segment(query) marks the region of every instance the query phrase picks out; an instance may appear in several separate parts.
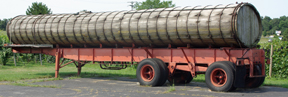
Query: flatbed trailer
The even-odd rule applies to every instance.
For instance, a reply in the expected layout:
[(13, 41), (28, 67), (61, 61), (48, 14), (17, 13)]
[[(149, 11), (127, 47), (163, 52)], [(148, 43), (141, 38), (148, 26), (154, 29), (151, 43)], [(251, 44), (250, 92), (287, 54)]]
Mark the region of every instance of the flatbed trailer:
[[(251, 3), (240, 3), (224, 5), (187, 7), (163, 8), (139, 10), (104, 12), (93, 13), (89, 11), (85, 11), (72, 14), (54, 14), (17, 16), (9, 21), (7, 25), (7, 34), (10, 40), (13, 44), (7, 44), (6, 47), (11, 47), (14, 53), (41, 53), (56, 56), (55, 67), (55, 77), (58, 77), (59, 69), (73, 62), (78, 69), (78, 74), (80, 74), (82, 65), (83, 66), (88, 62), (98, 62), (103, 69), (115, 69), (117, 70), (126, 68), (128, 63), (138, 64), (136, 72), (137, 79), (141, 85), (161, 86), (168, 80), (171, 84), (183, 83), (189, 83), (193, 78), (199, 74), (205, 74), (205, 80), (208, 87), (214, 91), (231, 91), (237, 88), (253, 88), (258, 87), (264, 82), (265, 76), (265, 54), (264, 50), (256, 49), (257, 45), (261, 38), (262, 32), (262, 26), (260, 14)], [(69, 59), (73, 61), (63, 64), (65, 59)], [(116, 67), (109, 67), (116, 64)]]
[[(5, 47), (11, 47), (14, 53), (38, 53), (56, 56), (55, 65), (55, 78), (57, 78), (59, 73), (59, 69), (71, 63), (74, 63), (78, 69), (78, 76), (81, 72), (81, 67), (85, 65), (89, 61), (93, 62), (98, 62), (103, 69), (125, 69), (129, 63), (133, 65), (138, 64), (137, 71), (137, 78), (141, 85), (162, 86), (167, 80), (171, 83), (189, 83), (193, 78), (199, 74), (205, 74), (206, 85), (213, 91), (231, 91), (237, 88), (252, 88), (259, 87), (264, 82), (265, 76), (265, 53), (263, 49), (249, 48), (235, 48), (231, 47), (213, 48), (192, 48), (187, 45), (187, 47), (182, 47), (172, 48), (169, 46), (166, 48), (155, 48), (141, 47), (137, 48), (133, 47), (113, 48), (102, 48), (101, 46), (98, 48), (72, 48), (60, 48), (56, 44), (56, 47), (50, 46), (24, 45), (6, 44)], [(117, 64), (121, 66), (116, 68), (107, 66), (107, 64)], [(63, 64), (63, 63), (65, 59), (69, 59), (73, 61)]]

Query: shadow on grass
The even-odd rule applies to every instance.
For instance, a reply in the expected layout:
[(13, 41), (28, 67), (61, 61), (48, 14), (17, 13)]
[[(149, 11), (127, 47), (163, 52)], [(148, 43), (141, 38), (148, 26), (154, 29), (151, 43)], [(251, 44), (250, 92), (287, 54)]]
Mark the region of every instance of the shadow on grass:
[[(90, 72), (81, 72), (80, 76), (77, 75), (77, 72), (62, 72), (61, 74), (60, 72), (58, 76), (61, 77), (65, 78), (66, 77), (75, 77), (86, 78), (101, 77), (123, 77), (136, 78), (136, 76), (132, 74), (124, 74), (108, 73), (100, 73), (92, 72), (94, 73)], [(55, 76), (55, 73), (37, 73), (37, 75), (42, 75), (40, 76), (44, 75), (42, 76), (48, 75)]]

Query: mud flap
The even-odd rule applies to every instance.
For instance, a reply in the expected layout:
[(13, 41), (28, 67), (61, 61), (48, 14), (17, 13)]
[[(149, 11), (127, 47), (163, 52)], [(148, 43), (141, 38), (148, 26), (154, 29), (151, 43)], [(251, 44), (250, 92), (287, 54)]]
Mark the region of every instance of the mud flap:
[(244, 88), (245, 86), (245, 78), (246, 72), (246, 68), (243, 64), (243, 66), (236, 66), (235, 78), (234, 83), (234, 87), (240, 88)]

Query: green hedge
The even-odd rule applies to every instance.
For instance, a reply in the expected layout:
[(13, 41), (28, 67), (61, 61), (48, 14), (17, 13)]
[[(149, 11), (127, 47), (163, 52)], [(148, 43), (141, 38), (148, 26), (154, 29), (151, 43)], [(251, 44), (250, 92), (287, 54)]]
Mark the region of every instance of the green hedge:
[[(265, 57), (270, 58), (270, 54), (271, 44), (273, 45), (273, 52), (272, 59), (273, 57), (272, 66), (272, 77), (279, 78), (288, 78), (288, 41), (282, 41), (276, 38), (274, 38), (272, 42), (260, 44), (261, 46), (260, 48), (265, 50)], [(268, 75), (269, 69), (269, 64), (266, 64), (266, 75)]]

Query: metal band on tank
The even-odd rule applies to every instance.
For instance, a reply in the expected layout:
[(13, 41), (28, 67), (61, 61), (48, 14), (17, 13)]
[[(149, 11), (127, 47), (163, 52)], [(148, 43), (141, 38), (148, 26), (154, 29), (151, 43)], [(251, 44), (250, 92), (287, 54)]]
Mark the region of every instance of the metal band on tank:
[[(160, 11), (159, 11), (158, 15), (155, 17), (157, 18), (156, 21), (156, 25), (155, 26), (156, 30), (156, 34), (158, 38), (159, 41), (164, 44), (163, 40), (160, 38), (158, 30), (158, 20), (160, 16), (161, 12), (166, 11), (164, 10), (168, 8), (164, 8)], [(166, 24), (167, 24), (167, 23), (166, 22)]]
[[(43, 18), (41, 18), (46, 16), (47, 15), (42, 15), (36, 19), (32, 26), (32, 28), (34, 28), (34, 30), (32, 31), (34, 31), (32, 35), (33, 35), (33, 40), (37, 42), (37, 44), (42, 44), (40, 43), (36, 40), (34, 39), (36, 39), (34, 33), (35, 35), (36, 29), (36, 25), (39, 20), (38, 28), (37, 31), (38, 29), (37, 33), (38, 31), (38, 36), (42, 42), (42, 43), (46, 43), (44, 42), (43, 41), (39, 34), (39, 27), (40, 23)], [(35, 27), (33, 27), (33, 26), (34, 26)]]
[[(14, 25), (14, 35), (18, 43), (27, 43), (23, 40), (23, 38), (22, 38), (22, 34), (20, 33), (20, 26), (22, 23), (21, 23), (23, 21), (23, 19), (26, 19), (28, 16), (24, 16), (19, 18), (21, 18), (16, 20), (15, 25)], [(21, 24), (19, 25), (19, 33), (18, 33), (21, 39), (22, 39), (22, 41), (21, 41), (17, 38), (17, 36), (16, 36), (16, 26), (19, 21), (21, 19), (21, 22), (19, 24)], [(24, 32), (26, 32), (26, 27), (25, 27), (25, 31)], [(23, 19), (22, 19), (23, 18)]]
[[(33, 43), (28, 36), (27, 31), (27, 26), (30, 20), (34, 18), (33, 17), (32, 15), (31, 18), (28, 20), (26, 25), (25, 26), (25, 34), (27, 38), (30, 42), (31, 43)], [(33, 28), (33, 25), (32, 26)], [(32, 31), (32, 30), (31, 29), (31, 31)], [(21, 35), (21, 37), (22, 37), (22, 36)], [(23, 39), (23, 41), (24, 41), (24, 40)]]
[(79, 46), (81, 44), (77, 38), (75, 32), (74, 28), (75, 30), (75, 25), (78, 18), (82, 16), (80, 15), (78, 15), (74, 21), (73, 26), (73, 30), (72, 30), (75, 41), (78, 42)]
[(58, 44), (58, 40), (57, 42), (53, 36), (52, 31), (52, 26), (53, 22), (55, 19), (56, 18), (61, 15), (63, 14), (58, 14), (60, 15), (54, 15), (56, 16), (52, 19), (50, 29), (50, 34), (52, 38), (53, 41), (57, 43), (55, 44)]
[(121, 28), (123, 17), (124, 19), (125, 14), (124, 13), (120, 20), (120, 25), (119, 26), (120, 30), (120, 34), (121, 40), (125, 42), (127, 44), (126, 40), (124, 40), (122, 33), (122, 26)]
[(105, 33), (105, 29), (104, 28), (107, 17), (113, 13), (115, 12), (109, 12), (111, 13), (107, 14), (104, 20), (103, 25), (103, 29), (102, 27), (103, 31), (102, 32), (105, 38), (104, 40), (106, 41), (111, 45), (110, 41), (108, 40)]
[(225, 40), (223, 36), (223, 33), (221, 27), (221, 21), (222, 19), (221, 18), (225, 9), (228, 8), (229, 5), (233, 5), (231, 4), (229, 4), (225, 6), (222, 10), (220, 14), (219, 24), (219, 28), (221, 36), (226, 45), (229, 45)]
[(194, 7), (189, 11), (186, 22), (186, 29), (189, 36), (188, 37), (192, 43), (193, 45), (193, 42), (190, 35), (188, 27), (188, 22), (190, 14), (196, 7), (198, 7), (200, 6), (196, 6)]
[(57, 29), (57, 35), (61, 43), (62, 42), (64, 44), (65, 44), (61, 38), (60, 39), (59, 30), (59, 26), (61, 25), (59, 25), (62, 19), (63, 18), (68, 15), (70, 14), (65, 14), (67, 15), (63, 15), (59, 20), (57, 26), (58, 24)]
[[(11, 24), (11, 20), (12, 21), (16, 18), (24, 15), (19, 15), (15, 17), (9, 21), (7, 26), (6, 27), (7, 35), (10, 41), (10, 42), (14, 43), (11, 38), (10, 34), (12, 33), (9, 32), (9, 28)], [(13, 34), (15, 35), (15, 31)]]
[(145, 11), (140, 14), (138, 19), (137, 22), (137, 34), (139, 38), (140, 42), (141, 41), (145, 46), (146, 44), (142, 39), (140, 36), (139, 29), (138, 25), (139, 27), (139, 21), (143, 13), (145, 13), (148, 9), (145, 10)]
[(152, 39), (151, 41), (151, 38), (149, 34), (148, 27), (149, 18), (150, 16), (153, 12), (153, 11), (157, 10), (155, 8), (154, 10), (150, 12), (147, 19), (146, 26), (147, 35), (148, 39), (153, 43), (150, 44), (154, 44), (153, 41)]
[[(169, 13), (167, 15), (166, 22), (166, 26), (165, 27), (168, 40), (170, 40), (171, 44), (173, 45), (174, 44), (172, 39), (171, 41), (168, 31), (168, 18), (172, 10), (173, 11), (175, 8), (176, 10), (176, 7), (171, 10), (169, 10)], [(177, 28), (177, 25), (176, 26)], [(178, 35), (178, 37), (179, 37), (179, 36)]]
[[(31, 29), (31, 33), (33, 38), (32, 40), (31, 38), (33, 45), (34, 43), (35, 42), (37, 43), (35, 44), (39, 44), (37, 40), (36, 42), (35, 40), (35, 34), (34, 36), (35, 32), (35, 26), (39, 18), (40, 18), (44, 15), (39, 16), (41, 15), (37, 15), (34, 17), (38, 17), (33, 21)], [(28, 36), (27, 38), (29, 38)]]
[(64, 23), (63, 31), (64, 37), (65, 35), (65, 39), (70, 45), (71, 43), (68, 39), (66, 35), (65, 29), (66, 27), (67, 20), (72, 16), (74, 15), (72, 13), (71, 15), (67, 17)]
[[(23, 18), (19, 18), (22, 20), (19, 25), (19, 34), (22, 41), (23, 42), (19, 42), (22, 43), (26, 44), (26, 43), (23, 38), (22, 35), (21, 30), (20, 32), (21, 25), (22, 25), (24, 20), (28, 18), (30, 16), (23, 16), (26, 18), (21, 19)], [(26, 27), (25, 26), (25, 30), (24, 33), (26, 31)], [(17, 40), (19, 41), (18, 37)], [(14, 29), (14, 31), (15, 31), (15, 30)], [(15, 35), (15, 37), (16, 37), (16, 36)]]
[[(207, 44), (203, 42), (201, 35), (200, 37), (199, 28), (199, 21), (200, 23), (199, 19), (201, 15), (202, 11), (207, 7), (212, 5), (208, 5), (206, 6), (199, 12), (198, 17), (196, 22), (197, 24), (197, 34), (199, 38), (197, 39), (200, 39), (202, 43), (207, 45)], [(209, 46), (209, 45), (208, 44), (208, 46)]]
[(240, 6), (244, 3), (241, 3), (237, 5), (234, 10), (232, 15), (231, 22), (231, 26), (232, 30), (231, 35), (233, 35), (234, 40), (237, 41), (237, 42), (240, 47), (241, 49), (242, 47), (241, 43), (238, 38), (239, 37), (235, 37), (237, 36), (235, 28), (235, 24), (236, 14), (237, 16), (236, 11), (239, 10), (237, 9), (241, 7)]
[[(13, 41), (12, 40), (12, 39), (10, 35), (11, 33), (12, 35), (12, 32), (9, 32), (9, 29), (10, 26), (12, 21), (18, 17), (22, 16), (24, 15), (20, 15), (18, 16), (17, 16), (8, 22), (9, 23), (6, 28), (8, 28), (8, 29), (5, 30), (7, 30), (7, 34), (9, 39), (12, 43), (16, 43)], [(18, 41), (19, 41), (16, 37), (15, 32), (15, 26), (17, 25), (14, 25), (14, 28), (12, 26), (11, 29), (14, 29), (14, 31), (13, 33), (16, 39)], [(17, 24), (18, 19), (16, 22)]]
[[(39, 31), (40, 33), (39, 28), (40, 30), (40, 25), (41, 21), (45, 18), (41, 18), (40, 22), (39, 20), (38, 29), (38, 36), (43, 43), (45, 43), (40, 36)], [(46, 25), (46, 24), (47, 23), (43, 24)], [(46, 14), (45, 17), (47, 16)], [(45, 29), (44, 30), (45, 32)]]
[(51, 44), (52, 44), (50, 40), (48, 38), (46, 32), (46, 27), (48, 20), (54, 15), (50, 15), (49, 18), (47, 18), (46, 22), (45, 20), (44, 30), (44, 34), (47, 41)]
[(97, 31), (96, 24), (98, 21), (99, 17), (103, 15), (104, 13), (108, 13), (106, 12), (104, 12), (100, 14), (97, 18), (95, 22), (95, 27), (94, 25), (95, 29), (95, 34), (97, 38), (96, 38), (98, 41), (99, 42), (102, 44), (103, 43), (99, 40), (99, 36), (97, 35)]
[(178, 36), (178, 39), (184, 44), (185, 44), (182, 40), (179, 35), (178, 28), (178, 19), (180, 15), (180, 14), (184, 9), (188, 7), (187, 5), (186, 7), (182, 8), (179, 12), (176, 17), (177, 17), (176, 20), (176, 32)]
[(90, 42), (94, 43), (94, 40), (93, 42), (91, 36), (90, 38), (90, 33), (89, 28), (90, 22), (92, 18), (93, 17), (97, 14), (99, 13), (95, 13), (89, 18), (87, 28), (88, 37), (90, 41)]
[(210, 24), (211, 14), (213, 13), (214, 9), (218, 8), (217, 7), (221, 5), (221, 4), (217, 5), (211, 10), (211, 11), (208, 18), (208, 30), (210, 39), (213, 41), (214, 45), (218, 46), (217, 45), (217, 44), (214, 40), (210, 30)]
[[(111, 23), (111, 34), (113, 38), (113, 39), (116, 43), (117, 45), (118, 42), (115, 38), (113, 31), (113, 26), (114, 18), (120, 13), (125, 11), (121, 11), (117, 13), (113, 16)], [(121, 27), (121, 26), (120, 25), (120, 27)]]
[[(132, 14), (129, 19), (128, 26), (129, 37), (133, 42), (134, 44), (135, 42), (135, 41), (132, 36), (131, 33), (130, 29), (130, 25), (131, 21), (130, 23), (131, 19), (135, 13), (132, 13)], [(136, 12), (138, 12), (137, 10)], [(125, 15), (125, 14), (124, 13), (124, 15)]]
[[(86, 17), (90, 14), (86, 14), (88, 15), (85, 15), (81, 21), (80, 30), (81, 37), (82, 39), (85, 43), (86, 45), (87, 43), (84, 38), (82, 34), (82, 27), (83, 21), (85, 18)], [(88, 24), (89, 24), (89, 23), (88, 22)]]

